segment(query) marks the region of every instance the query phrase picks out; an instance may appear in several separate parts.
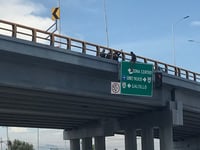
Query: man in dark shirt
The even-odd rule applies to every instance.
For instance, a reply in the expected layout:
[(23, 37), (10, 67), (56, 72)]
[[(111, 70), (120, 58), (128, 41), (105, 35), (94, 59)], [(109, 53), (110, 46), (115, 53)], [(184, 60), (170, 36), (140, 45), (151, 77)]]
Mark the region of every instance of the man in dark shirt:
[(136, 62), (136, 56), (132, 51), (131, 53), (131, 62), (134, 63)]
[(100, 51), (100, 57), (106, 58), (104, 57), (106, 57), (105, 50), (104, 48), (101, 53)]

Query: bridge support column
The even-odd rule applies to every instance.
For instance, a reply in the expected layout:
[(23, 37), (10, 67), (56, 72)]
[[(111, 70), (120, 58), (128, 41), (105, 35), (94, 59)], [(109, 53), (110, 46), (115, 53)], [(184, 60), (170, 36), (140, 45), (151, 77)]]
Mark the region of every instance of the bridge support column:
[(173, 130), (172, 125), (165, 125), (167, 126), (162, 126), (160, 129), (160, 150), (173, 150)]
[(172, 115), (173, 115), (173, 111), (169, 112), (171, 111), (166, 112), (163, 116), (163, 118), (164, 118), (160, 124), (160, 150), (172, 150), (174, 149), (173, 142), (173, 125), (174, 125), (173, 121), (174, 119)]
[(154, 143), (153, 128), (151, 127), (146, 127), (142, 129), (142, 150), (154, 150)]
[(80, 140), (78, 139), (74, 139), (70, 140), (70, 150), (80, 150)]
[[(126, 129), (130, 129), (134, 130), (131, 128), (141, 129), (142, 143), (142, 150), (154, 150), (154, 137), (158, 137), (159, 135), (160, 141), (160, 150), (173, 150), (173, 126), (182, 125), (182, 120), (177, 119), (182, 117), (180, 117), (182, 115), (181, 111), (181, 107), (173, 107), (173, 105), (170, 105), (170, 107), (166, 109), (160, 111), (156, 111), (137, 116), (133, 118), (129, 118), (122, 120), (120, 120), (121, 126), (120, 124), (121, 128), (125, 131), (125, 144), (126, 150), (132, 149), (135, 150), (135, 146), (132, 144), (136, 142), (132, 139), (134, 137), (129, 134), (134, 134), (128, 130), (126, 132)], [(155, 132), (159, 130), (154, 130), (155, 128), (160, 129), (159, 132)], [(175, 106), (180, 106), (177, 104), (175, 104)]]
[(83, 138), (82, 141), (82, 150), (92, 150), (92, 138)]
[(99, 136), (95, 137), (95, 150), (105, 150), (105, 137), (103, 136)]
[(137, 146), (136, 135), (136, 129), (132, 128), (130, 129), (126, 129), (125, 132), (125, 150), (137, 150)]

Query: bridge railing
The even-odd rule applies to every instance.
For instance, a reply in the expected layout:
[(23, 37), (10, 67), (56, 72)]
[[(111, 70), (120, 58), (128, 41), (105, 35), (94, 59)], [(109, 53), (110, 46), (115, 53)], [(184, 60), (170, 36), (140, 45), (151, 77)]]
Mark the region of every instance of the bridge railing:
[[(47, 45), (61, 48), (67, 51), (68, 50), (79, 52), (84, 54), (91, 55), (99, 57), (105, 57), (105, 59), (115, 59), (115, 54), (119, 54), (118, 61), (124, 60), (129, 61), (131, 58), (131, 54), (121, 50), (118, 50), (95, 44), (80, 40), (75, 39), (70, 37), (64, 36), (57, 34), (52, 34), (52, 33), (37, 29), (18, 24), (1, 20), (0, 21), (0, 34), (10, 36), (14, 38), (17, 38), (34, 42)], [(147, 58), (141, 57), (142, 56), (137, 56), (137, 61), (145, 63), (149, 63), (153, 64), (155, 70), (159, 70), (175, 76), (176, 76), (197, 82), (200, 82), (200, 74), (178, 67), (158, 61)], [(106, 55), (102, 55), (103, 50)]]

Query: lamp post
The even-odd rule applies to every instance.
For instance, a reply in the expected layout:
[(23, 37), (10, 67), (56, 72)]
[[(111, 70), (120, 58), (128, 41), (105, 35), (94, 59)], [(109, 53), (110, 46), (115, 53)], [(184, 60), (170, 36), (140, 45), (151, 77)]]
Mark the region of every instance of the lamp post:
[[(58, 31), (60, 35), (61, 33), (61, 18), (60, 16), (59, 22), (59, 26)], [(60, 10), (61, 11), (61, 7), (60, 9), (61, 5), (60, 0), (58, 0), (58, 6)], [(60, 12), (60, 13), (61, 13), (61, 12)]]
[(174, 31), (175, 25), (176, 25), (180, 22), (184, 20), (189, 18), (191, 16), (186, 16), (180, 19), (176, 22), (172, 24), (172, 39), (173, 53), (173, 61), (174, 65), (176, 65), (176, 61), (175, 54), (176, 56), (175, 47), (175, 36)]
[(108, 27), (108, 21), (106, 7), (106, 0), (103, 0), (104, 6), (104, 14), (105, 24), (106, 38), (106, 44), (108, 48), (109, 46), (109, 40)]

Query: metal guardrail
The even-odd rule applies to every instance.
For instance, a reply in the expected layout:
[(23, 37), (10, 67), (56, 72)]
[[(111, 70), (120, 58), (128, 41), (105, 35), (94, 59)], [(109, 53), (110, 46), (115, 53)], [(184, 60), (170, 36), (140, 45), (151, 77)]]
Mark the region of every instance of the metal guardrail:
[[(131, 57), (130, 53), (125, 52), (121, 50), (117, 50), (110, 48), (91, 43), (85, 41), (79, 40), (69, 37), (56, 34), (52, 34), (52, 33), (33, 28), (18, 24), (6, 21), (0, 20), (0, 34), (10, 36), (14, 38), (17, 38), (47, 45), (57, 47), (59, 47), (63, 49), (68, 50), (79, 52), (85, 54), (101, 57), (100, 55), (103, 50), (106, 54), (110, 54), (108, 59), (114, 59), (114, 54), (118, 53), (120, 54), (119, 59), (119, 61), (123, 60), (124, 61), (128, 61), (132, 58)], [(149, 63), (153, 64), (155, 70), (160, 70), (166, 73), (173, 75), (190, 80), (197, 81), (195, 82), (200, 82), (200, 74), (184, 69), (171, 65), (158, 61), (147, 58), (141, 57), (142, 56), (137, 56), (137, 61), (144, 63)]]

